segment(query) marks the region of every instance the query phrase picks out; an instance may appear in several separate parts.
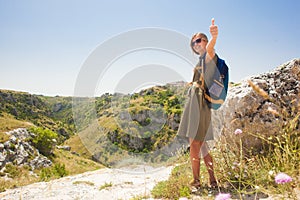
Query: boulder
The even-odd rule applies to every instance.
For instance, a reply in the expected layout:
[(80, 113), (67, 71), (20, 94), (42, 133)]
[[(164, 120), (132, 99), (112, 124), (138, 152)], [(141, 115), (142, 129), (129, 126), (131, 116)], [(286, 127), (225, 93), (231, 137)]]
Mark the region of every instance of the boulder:
[(266, 73), (250, 77), (243, 80), (238, 84), (235, 84), (229, 87), (227, 98), (225, 102), (219, 110), (213, 112), (213, 125), (215, 129), (215, 133), (227, 136), (233, 135), (235, 130), (239, 129), (243, 130), (244, 144), (246, 148), (254, 147), (260, 149), (261, 142), (253, 137), (249, 137), (249, 133), (266, 136), (279, 134), (282, 130), (283, 125), (296, 116), (299, 111), (300, 99), (300, 59), (295, 59), (278, 67), (274, 70)]
[(47, 157), (40, 155), (34, 158), (34, 159), (30, 161), (29, 166), (30, 166), (32, 170), (41, 168), (50, 167), (52, 165), (52, 161), (50, 161)]
[(61, 149), (66, 151), (70, 151), (71, 149), (71, 147), (69, 146), (63, 145), (65, 146), (56, 146), (57, 149)]

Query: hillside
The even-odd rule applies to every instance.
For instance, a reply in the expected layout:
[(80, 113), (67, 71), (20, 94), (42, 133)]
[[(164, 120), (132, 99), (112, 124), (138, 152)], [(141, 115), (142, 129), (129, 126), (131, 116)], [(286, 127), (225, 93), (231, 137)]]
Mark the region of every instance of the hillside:
[[(31, 127), (39, 127), (45, 130), (50, 130), (57, 134), (55, 146), (64, 146), (71, 151), (59, 150), (52, 150), (50, 154), (46, 156), (51, 160), (46, 162), (52, 162), (52, 168), (59, 167), (68, 174), (74, 174), (99, 168), (101, 165), (91, 164), (92, 160), (96, 161), (106, 166), (115, 166), (126, 160), (142, 155), (142, 161), (154, 163), (166, 161), (170, 158), (170, 155), (162, 155), (155, 150), (160, 149), (173, 140), (178, 126), (186, 91), (185, 83), (173, 83), (163, 86), (159, 86), (146, 89), (132, 95), (116, 94), (105, 94), (99, 97), (93, 98), (80, 98), (80, 101), (87, 102), (92, 102), (96, 113), (96, 127), (100, 128), (97, 134), (91, 133), (89, 127), (93, 125), (93, 112), (84, 112), (90, 109), (90, 106), (84, 104), (76, 111), (80, 113), (74, 121), (73, 112), (73, 104), (75, 100), (70, 97), (51, 97), (39, 95), (35, 95), (23, 92), (4, 90), (0, 90), (0, 143), (5, 144), (1, 152), (3, 159), (1, 166), (2, 176), (8, 176), (11, 172), (5, 169), (12, 164), (13, 169), (22, 168), (25, 174), (30, 172), (30, 168), (26, 167), (37, 154), (30, 154), (31, 149), (24, 148), (27, 153), (18, 155), (24, 145), (27, 146), (34, 145), (30, 148), (38, 147), (31, 142), (35, 139), (30, 137), (24, 140), (19, 137), (20, 133), (15, 136), (7, 135), (6, 132), (22, 128), (31, 129)], [(5, 155), (10, 151), (23, 158), (16, 163), (14, 159)], [(21, 181), (16, 175), (17, 185), (29, 184), (27, 181)], [(9, 188), (16, 183), (12, 180), (11, 184), (5, 184), (1, 190)], [(49, 171), (46, 175), (47, 179), (52, 177), (56, 177), (55, 173)], [(45, 173), (42, 168), (35, 172), (37, 174)], [(30, 182), (39, 180), (29, 178)], [(90, 159), (90, 161), (80, 161), (83, 159)]]
[[(99, 124), (102, 129), (99, 137), (104, 137), (103, 140), (107, 140), (116, 145), (116, 147), (129, 152), (138, 153), (142, 152), (147, 153), (163, 146), (174, 137), (177, 128), (185, 97), (185, 83), (181, 82), (146, 89), (132, 95), (116, 94), (105, 94), (99, 97), (93, 98), (80, 98), (80, 101), (87, 101), (92, 102), (96, 113), (96, 118)], [(75, 149), (79, 144), (78, 136), (85, 142), (83, 134), (88, 134), (86, 128), (92, 124), (92, 113), (89, 109), (88, 104), (82, 104), (79, 108), (80, 115), (76, 115), (76, 128), (74, 122), (72, 105), (78, 98), (74, 100), (72, 97), (50, 97), (39, 95), (33, 95), (29, 93), (5, 90), (0, 90), (0, 113), (2, 124), (7, 124), (0, 127), (1, 133), (20, 127), (28, 127), (32, 125), (49, 129), (57, 133), (59, 137), (59, 144), (65, 143), (72, 145)], [(104, 155), (105, 163), (111, 163), (115, 160), (110, 161), (110, 157)], [(99, 152), (95, 152), (90, 150), (95, 158), (99, 157)], [(9, 121), (14, 120), (14, 125), (9, 125), (5, 121)], [(71, 142), (66, 141), (72, 136)], [(82, 153), (86, 154), (88, 153), (81, 150)]]
[(70, 135), (74, 134), (75, 131), (72, 119), (72, 97), (47, 97), (40, 95), (34, 95), (27, 93), (8, 90), (0, 90), (0, 116), (4, 117), (8, 115), (13, 116), (16, 120), (29, 122), (37, 126), (47, 128), (56, 132), (61, 136), (61, 140), (67, 139)]
[[(248, 194), (249, 199), (278, 195), (284, 199), (295, 198), (299, 193), (299, 160), (300, 89), (300, 59), (295, 59), (278, 67), (273, 71), (247, 78), (238, 84), (231, 84), (226, 101), (220, 109), (213, 112), (213, 127), (217, 137), (209, 146), (213, 145), (211, 152), (214, 158), (215, 173), (218, 180), (218, 191), (211, 191), (206, 173), (201, 177), (201, 189), (193, 194), (188, 186), (191, 175), (190, 165), (188, 155), (183, 151), (177, 152), (184, 142), (175, 137), (186, 96), (187, 88), (183, 82), (152, 87), (133, 94), (105, 94), (99, 97), (92, 98), (49, 97), (33, 95), (12, 91), (1, 91), (0, 125), (1, 129), (0, 153), (7, 157), (7, 152), (16, 152), (22, 146), (34, 145), (32, 138), (21, 141), (17, 135), (3, 133), (12, 129), (23, 127), (29, 130), (28, 135), (35, 135), (30, 132), (32, 125), (51, 129), (58, 135), (60, 148), (55, 149), (52, 155), (48, 156), (54, 166), (33, 171), (33, 177), (27, 166), (18, 167), (14, 163), (9, 163), (1, 170), (0, 190), (43, 180), (48, 180), (99, 168), (99, 163), (109, 167), (117, 167), (123, 169), (133, 169), (138, 166), (156, 167), (160, 165), (176, 164), (168, 180), (159, 182), (150, 193), (155, 198), (163, 198), (176, 199), (182, 196), (190, 197), (215, 196), (220, 192), (227, 193), (232, 193), (232, 198), (241, 198)], [(275, 181), (278, 174), (283, 172), (292, 177), (284, 186)], [(128, 185), (127, 181), (120, 183), (116, 180), (107, 183), (102, 181), (104, 188), (109, 188), (115, 183), (122, 188)], [(87, 180), (78, 180), (82, 183), (97, 190), (100, 183)], [(67, 178), (57, 181), (58, 185), (67, 183)], [(70, 180), (71, 188), (77, 188)], [(201, 173), (206, 170), (202, 164)], [(43, 129), (42, 133), (48, 133), (47, 129)], [(32, 193), (32, 188), (28, 186), (28, 191)], [(15, 162), (22, 162), (19, 157)], [(32, 162), (32, 157), (25, 161)], [(78, 190), (78, 195), (85, 191)], [(87, 159), (93, 159), (97, 163)]]
[(72, 142), (66, 141), (66, 143), (72, 147), (77, 148), (74, 142), (80, 139), (86, 148), (92, 155), (93, 159), (107, 166), (115, 166), (126, 160), (139, 157), (140, 162), (150, 162), (154, 163), (168, 160), (171, 155), (164, 155), (158, 152), (174, 139), (178, 127), (187, 88), (185, 83), (179, 82), (167, 84), (163, 86), (157, 86), (142, 90), (140, 92), (132, 94), (105, 94), (99, 97), (93, 98), (74, 98), (73, 111), (74, 122), (78, 131), (77, 135), (71, 138)]

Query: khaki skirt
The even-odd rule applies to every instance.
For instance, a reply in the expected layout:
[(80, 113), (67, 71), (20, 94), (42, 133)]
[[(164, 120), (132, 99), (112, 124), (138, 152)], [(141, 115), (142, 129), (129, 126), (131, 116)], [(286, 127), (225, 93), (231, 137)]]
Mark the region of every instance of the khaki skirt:
[(178, 136), (185, 137), (200, 141), (214, 140), (213, 133), (211, 123), (211, 111), (204, 97), (203, 92), (201, 89), (193, 85), (189, 88), (188, 97), (184, 109), (181, 119), (178, 131)]

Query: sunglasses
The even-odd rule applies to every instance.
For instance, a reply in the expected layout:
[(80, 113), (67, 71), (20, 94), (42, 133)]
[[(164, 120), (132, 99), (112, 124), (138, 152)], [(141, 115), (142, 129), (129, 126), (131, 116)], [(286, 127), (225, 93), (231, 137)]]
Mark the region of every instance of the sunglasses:
[(201, 41), (207, 41), (205, 39), (200, 38), (196, 39), (196, 40), (192, 42), (192, 46), (193, 46), (197, 43), (201, 43)]

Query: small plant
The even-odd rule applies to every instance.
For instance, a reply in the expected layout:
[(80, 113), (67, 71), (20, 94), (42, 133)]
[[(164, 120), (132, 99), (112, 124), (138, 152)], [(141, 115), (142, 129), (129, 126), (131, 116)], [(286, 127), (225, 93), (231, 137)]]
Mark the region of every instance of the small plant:
[(101, 190), (109, 188), (113, 186), (112, 182), (108, 182), (110, 183), (105, 182), (102, 186), (100, 186), (99, 190)]

